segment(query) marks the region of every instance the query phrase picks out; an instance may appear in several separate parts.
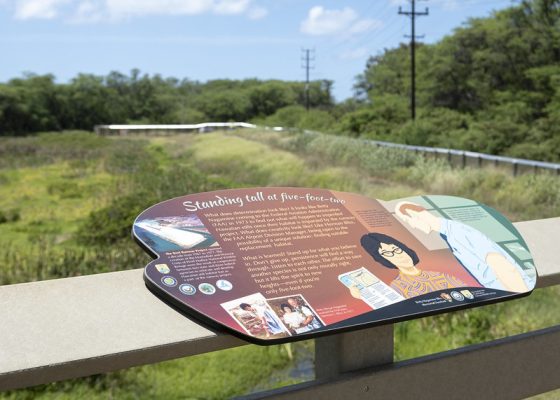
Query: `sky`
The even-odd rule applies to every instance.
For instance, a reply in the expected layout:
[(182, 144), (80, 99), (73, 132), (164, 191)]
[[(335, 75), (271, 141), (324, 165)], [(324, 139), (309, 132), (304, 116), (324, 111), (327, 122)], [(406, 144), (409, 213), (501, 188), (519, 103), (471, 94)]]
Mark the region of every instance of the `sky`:
[[(312, 49), (311, 80), (328, 79), (334, 81), (334, 94), (338, 102), (352, 96), (355, 76), (363, 72), (368, 58), (409, 39), (403, 37), (410, 32), (410, 18), (398, 15), (399, 6), (408, 11), (411, 3), (407, 0), (185, 0), (0, 0), (0, 81), (6, 81), (27, 72), (42, 74), (51, 73), (61, 82), (67, 82), (79, 73), (103, 75), (115, 70), (125, 73), (136, 67), (145, 73), (195, 80), (257, 78), (262, 79), (305, 80), (302, 58), (303, 49)], [(416, 3), (419, 11), (429, 8), (429, 15), (417, 19), (417, 34), (425, 35), (424, 42), (435, 43), (472, 17), (483, 17), (512, 4), (512, 0), (429, 0)]]

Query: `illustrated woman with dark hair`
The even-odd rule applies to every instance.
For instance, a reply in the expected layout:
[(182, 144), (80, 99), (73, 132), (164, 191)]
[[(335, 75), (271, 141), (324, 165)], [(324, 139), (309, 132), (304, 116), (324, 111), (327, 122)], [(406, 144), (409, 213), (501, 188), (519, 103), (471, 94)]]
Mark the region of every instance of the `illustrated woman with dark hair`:
[[(405, 298), (409, 298), (440, 290), (467, 286), (464, 282), (453, 276), (440, 272), (422, 270), (416, 266), (420, 261), (418, 256), (415, 251), (393, 237), (379, 233), (371, 233), (364, 235), (361, 239), (361, 245), (372, 257), (377, 262), (387, 268), (399, 270), (399, 275), (392, 281), (390, 286)], [(356, 291), (352, 291), (352, 295), (357, 298)]]

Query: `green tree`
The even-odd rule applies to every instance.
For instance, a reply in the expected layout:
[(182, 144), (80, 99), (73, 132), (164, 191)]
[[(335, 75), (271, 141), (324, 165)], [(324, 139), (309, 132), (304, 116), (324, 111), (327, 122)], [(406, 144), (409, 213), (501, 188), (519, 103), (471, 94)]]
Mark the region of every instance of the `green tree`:
[(250, 117), (251, 103), (249, 97), (246, 93), (235, 90), (229, 90), (227, 91), (214, 91), (201, 94), (197, 100), (197, 108), (210, 118), (214, 122), (244, 121)]
[(270, 82), (265, 82), (250, 89), (249, 93), (249, 97), (251, 104), (251, 111), (253, 116), (267, 116), (272, 114), (281, 108), (289, 105), (294, 104), (296, 96), (293, 90), (293, 88), (279, 81), (272, 81)]

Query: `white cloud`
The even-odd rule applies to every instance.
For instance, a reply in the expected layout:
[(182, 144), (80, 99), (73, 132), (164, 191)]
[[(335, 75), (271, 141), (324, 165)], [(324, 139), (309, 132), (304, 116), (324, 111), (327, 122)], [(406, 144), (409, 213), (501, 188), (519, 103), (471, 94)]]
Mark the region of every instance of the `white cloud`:
[(109, 15), (118, 18), (132, 16), (159, 15), (195, 15), (210, 12), (215, 4), (214, 0), (106, 0), (105, 4), (105, 8)]
[(61, 6), (67, 3), (70, 0), (18, 0), (15, 5), (15, 18), (24, 20), (33, 18), (44, 19), (51, 19), (57, 17)]
[(215, 3), (213, 7), (215, 12), (221, 14), (229, 14), (233, 15), (245, 13), (248, 9), (252, 0), (220, 0)]
[(254, 5), (255, 0), (105, 0), (106, 4), (107, 12), (113, 17), (119, 18), (123, 17), (149, 15), (198, 15), (208, 13), (226, 15), (245, 15), (252, 19), (265, 17), (267, 10), (262, 7)]
[(309, 10), (307, 18), (301, 24), (300, 29), (302, 33), (316, 36), (327, 35), (350, 34), (354, 34), (381, 28), (383, 25), (381, 21), (370, 19), (360, 19), (358, 14), (352, 8), (346, 7), (340, 10), (334, 9), (326, 9), (321, 6), (314, 6)]
[(226, 15), (243, 15), (251, 19), (257, 19), (265, 17), (268, 12), (265, 8), (256, 4), (257, 0), (11, 0), (0, 0), (5, 3), (14, 5), (15, 12), (14, 16), (19, 19), (28, 19), (39, 18), (46, 19), (61, 18), (68, 22), (75, 23), (110, 21), (120, 20), (126, 18), (143, 16), (166, 15), (172, 16), (209, 14)]
[(105, 18), (103, 11), (99, 3), (93, 2), (95, 1), (86, 0), (79, 3), (73, 15), (66, 20), (71, 23), (79, 24), (86, 23), (91, 23), (103, 21)]
[(338, 33), (349, 25), (353, 21), (358, 17), (355, 11), (350, 8), (346, 8), (342, 10), (328, 10), (321, 6), (315, 6), (310, 9), (306, 20), (301, 23), (301, 32), (312, 35), (325, 35)]

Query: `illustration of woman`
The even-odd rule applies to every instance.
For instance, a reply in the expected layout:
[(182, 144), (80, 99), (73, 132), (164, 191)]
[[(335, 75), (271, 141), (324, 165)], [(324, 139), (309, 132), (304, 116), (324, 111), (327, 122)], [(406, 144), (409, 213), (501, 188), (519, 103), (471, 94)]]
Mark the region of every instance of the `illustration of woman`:
[(284, 322), (289, 328), (293, 330), (297, 333), (301, 333), (306, 332), (311, 330), (313, 327), (306, 323), (307, 317), (300, 312), (294, 309), (290, 304), (286, 303), (281, 303), (280, 307), (283, 312), (282, 318)]
[[(391, 282), (390, 286), (405, 298), (410, 298), (432, 292), (441, 290), (467, 286), (464, 282), (453, 276), (440, 272), (422, 270), (416, 266), (420, 261), (418, 256), (415, 251), (393, 237), (379, 233), (370, 233), (361, 237), (361, 245), (372, 257), (377, 262), (387, 268), (399, 270), (399, 275)], [(352, 291), (352, 295), (356, 297), (355, 291)]]
[(251, 313), (261, 320), (263, 328), (265, 329), (266, 335), (266, 339), (273, 335), (285, 332), (285, 329), (283, 328), (281, 323), (273, 313), (265, 306), (257, 304), (252, 305), (245, 303), (241, 303), (238, 307), (245, 311)]

